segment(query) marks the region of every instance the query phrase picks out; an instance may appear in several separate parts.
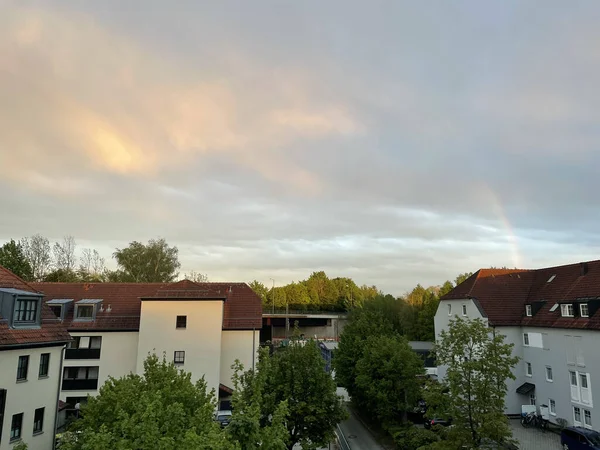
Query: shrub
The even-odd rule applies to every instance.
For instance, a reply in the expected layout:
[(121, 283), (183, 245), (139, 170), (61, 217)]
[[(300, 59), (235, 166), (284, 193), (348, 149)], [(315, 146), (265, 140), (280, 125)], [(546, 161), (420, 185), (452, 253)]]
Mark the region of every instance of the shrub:
[(438, 441), (439, 437), (433, 432), (422, 428), (412, 427), (407, 427), (393, 432), (392, 435), (399, 450), (415, 450), (421, 447), (426, 446)]

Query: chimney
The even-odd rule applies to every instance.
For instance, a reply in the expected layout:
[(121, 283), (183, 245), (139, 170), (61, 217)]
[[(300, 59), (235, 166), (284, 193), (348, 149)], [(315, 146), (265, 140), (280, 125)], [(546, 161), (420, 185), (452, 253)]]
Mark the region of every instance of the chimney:
[(588, 264), (587, 262), (582, 262), (581, 264), (580, 262), (581, 271), (580, 275), (583, 276), (587, 274), (589, 269)]

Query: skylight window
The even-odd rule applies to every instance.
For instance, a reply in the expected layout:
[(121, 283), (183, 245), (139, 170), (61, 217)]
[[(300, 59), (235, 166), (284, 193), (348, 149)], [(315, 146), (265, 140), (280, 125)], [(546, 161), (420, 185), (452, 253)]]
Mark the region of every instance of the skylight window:
[(555, 279), (556, 275), (555, 274), (553, 275), (549, 278), (547, 282), (549, 283), (553, 281)]
[(557, 303), (555, 303), (550, 309), (549, 311), (552, 312), (556, 311), (557, 307), (558, 309), (559, 304)]

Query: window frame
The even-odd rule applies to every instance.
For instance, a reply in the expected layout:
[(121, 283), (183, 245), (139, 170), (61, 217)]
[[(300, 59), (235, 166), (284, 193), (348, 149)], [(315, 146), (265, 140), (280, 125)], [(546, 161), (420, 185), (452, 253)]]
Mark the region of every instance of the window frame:
[(557, 415), (556, 410), (556, 401), (553, 399), (549, 399), (549, 414), (555, 416)]
[(187, 327), (187, 315), (177, 315), (176, 318), (176, 329), (186, 329)]
[(529, 397), (530, 401), (530, 405), (531, 405), (535, 406), (537, 402), (537, 396), (536, 398), (535, 393), (531, 393)]
[[(33, 325), (38, 324), (40, 315), (40, 305), (41, 301), (40, 297), (32, 296), (16, 296), (13, 307), (12, 323), (14, 327)], [(33, 314), (33, 317), (18, 318), (19, 312), (22, 315)], [(19, 304), (25, 304), (25, 309), (19, 309)], [(29, 307), (32, 304), (36, 306), (33, 309)]]
[(526, 346), (530, 346), (529, 336), (528, 333), (523, 333), (523, 345)]
[(452, 314), (452, 306), (449, 302), (448, 304), (448, 316), (451, 316)]
[[(578, 425), (580, 426), (582, 425), (581, 416), (582, 418), (581, 410), (582, 408), (578, 406), (573, 406), (573, 419), (574, 425)], [(576, 419), (578, 413), (579, 417), (579, 420)]]
[[(580, 316), (583, 318), (589, 318), (589, 307), (587, 303), (581, 303), (579, 306), (579, 307)], [(585, 307), (586, 312), (584, 313), (583, 308)]]
[[(45, 412), (45, 407), (43, 407), (35, 409), (34, 414), (33, 431), (33, 435), (35, 435), (43, 433), (44, 418)], [(38, 416), (38, 414), (41, 410), (41, 417)], [(39, 422), (39, 427), (38, 425)]]
[[(88, 349), (101, 349), (102, 347), (102, 336), (89, 336), (88, 341)], [(95, 347), (96, 346), (92, 346), (92, 340), (99, 341), (99, 346)]]
[(533, 305), (527, 304), (525, 306), (525, 315), (528, 317), (532, 317), (532, 306)]
[[(50, 353), (42, 353), (40, 356), (40, 361), (39, 365), (38, 378), (47, 378), (49, 375)], [(42, 369), (46, 369), (44, 373)]]
[(574, 317), (574, 308), (573, 303), (564, 303), (560, 305), (561, 307), (561, 317), (566, 317), (570, 318)]
[[(91, 304), (87, 303), (89, 304), (78, 304), (74, 305), (76, 306), (74, 313), (74, 320), (77, 321), (93, 321), (95, 317), (95, 304)], [(92, 309), (91, 310), (91, 315), (89, 316), (81, 316), (79, 315), (81, 310), (83, 309), (87, 309), (88, 308)]]
[(81, 336), (71, 336), (72, 338), (72, 340), (67, 343), (67, 349), (73, 349), (75, 350), (80, 348), (81, 338)]
[[(553, 382), (553, 371), (551, 366), (546, 366), (545, 375), (547, 383), (548, 382)], [(550, 376), (550, 377), (548, 376), (549, 374)]]
[(463, 318), (464, 317), (468, 316), (467, 315), (467, 304), (462, 304), (461, 310)]
[[(592, 429), (592, 422), (591, 411), (587, 409), (583, 409), (584, 414), (584, 418), (583, 423), (584, 427), (588, 429)], [(589, 424), (587, 423), (587, 419), (589, 416)]]
[[(17, 375), (16, 381), (19, 382), (27, 381), (28, 377), (28, 373), (30, 356), (28, 355), (21, 355), (18, 360)], [(22, 364), (22, 361), (24, 361), (24, 364)]]
[[(15, 442), (21, 439), (22, 436), (23, 420), (24, 413), (23, 412), (12, 415), (10, 431), (9, 443)], [(18, 430), (18, 434), (15, 434), (15, 430)], [(18, 424), (16, 423), (16, 419), (18, 420)]]
[(532, 377), (532, 372), (533, 374), (532, 368), (532, 364), (529, 362), (525, 362), (525, 375), (528, 377)]
[(185, 351), (180, 351), (174, 351), (174, 361), (173, 359), (174, 365), (184, 365), (185, 363)]

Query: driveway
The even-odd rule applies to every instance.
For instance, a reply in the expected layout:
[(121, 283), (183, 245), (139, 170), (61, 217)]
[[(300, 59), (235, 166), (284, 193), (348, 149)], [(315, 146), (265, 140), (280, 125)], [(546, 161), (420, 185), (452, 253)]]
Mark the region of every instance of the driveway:
[(560, 443), (560, 437), (559, 435), (549, 431), (545, 432), (535, 428), (524, 428), (518, 419), (513, 419), (509, 421), (514, 438), (519, 441), (519, 448), (522, 450), (562, 450)]
[(349, 445), (351, 450), (384, 450), (383, 447), (378, 444), (370, 433), (355, 416), (348, 407), (349, 419), (341, 423), (340, 422), (340, 427)]

